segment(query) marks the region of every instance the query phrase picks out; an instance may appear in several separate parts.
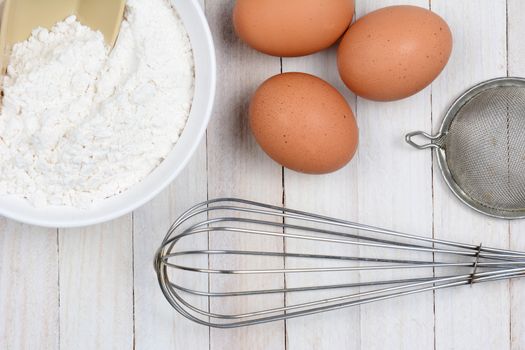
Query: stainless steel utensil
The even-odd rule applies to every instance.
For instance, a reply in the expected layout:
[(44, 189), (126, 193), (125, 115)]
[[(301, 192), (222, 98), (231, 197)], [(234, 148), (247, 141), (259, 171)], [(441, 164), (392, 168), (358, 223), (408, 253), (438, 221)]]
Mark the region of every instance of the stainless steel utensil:
[[(419, 149), (432, 148), (436, 155), (439, 166), (446, 182), (458, 198), (473, 209), (490, 216), (508, 219), (525, 218), (525, 78), (498, 78), (478, 84), (466, 92), (455, 101), (446, 114), (439, 131), (435, 136), (421, 131), (412, 132), (406, 135), (406, 142)], [(422, 144), (415, 141), (416, 137), (425, 138), (427, 142)]]
[(182, 214), (172, 225), (156, 254), (155, 268), (162, 291), (173, 308), (192, 321), (209, 326), (223, 328), (239, 327), (292, 318), (439, 289), (525, 276), (525, 253), (447, 241), (412, 235), (318, 215), (240, 199), (216, 199), (199, 204)]

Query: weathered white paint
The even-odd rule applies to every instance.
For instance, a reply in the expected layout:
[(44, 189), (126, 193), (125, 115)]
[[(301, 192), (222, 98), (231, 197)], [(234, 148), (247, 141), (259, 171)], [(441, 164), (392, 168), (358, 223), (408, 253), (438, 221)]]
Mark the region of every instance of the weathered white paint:
[[(433, 127), (437, 129), (446, 110), (456, 97), (469, 87), (483, 80), (506, 75), (507, 66), (506, 51), (506, 0), (466, 0), (460, 1), (432, 0), (432, 9), (445, 18), (450, 25), (454, 35), (455, 44), (451, 60), (441, 78), (433, 84), (432, 95)], [(478, 285), (472, 287), (437, 291), (435, 300), (436, 320), (436, 349), (509, 349), (510, 330), (509, 299), (508, 282), (499, 282), (494, 284)], [(468, 243), (504, 247), (508, 247), (508, 222), (504, 220), (491, 219), (481, 215), (466, 207), (450, 192), (442, 179), (436, 166), (434, 170), (434, 197), (435, 237), (464, 241)]]
[[(177, 179), (171, 187), (145, 206), (134, 213), (133, 221), (134, 263), (135, 337), (136, 349), (188, 349), (203, 350), (209, 348), (209, 329), (205, 327), (197, 327), (182, 317), (174, 311), (165, 299), (158, 285), (157, 279), (153, 269), (153, 256), (172, 222), (185, 210), (197, 202), (206, 201), (206, 149), (204, 141), (190, 163)], [(207, 290), (207, 280), (206, 276), (197, 277), (188, 283), (195, 288)], [(202, 248), (207, 247), (207, 237), (202, 237), (197, 243)], [(206, 309), (208, 301), (202, 300), (199, 306)], [(193, 261), (198, 264), (198, 259)]]
[[(249, 131), (247, 113), (248, 103), (251, 95), (259, 84), (268, 77), (280, 72), (280, 59), (263, 55), (247, 47), (235, 35), (231, 21), (232, 10), (234, 2), (230, 0), (207, 0), (206, 11), (215, 40), (218, 63), (218, 92), (213, 117), (208, 129), (208, 193), (210, 198), (226, 196), (234, 196), (257, 200), (274, 204), (280, 204), (282, 200), (282, 172), (281, 167), (272, 162), (257, 146)], [(284, 329), (284, 321), (257, 327), (228, 330), (212, 329), (210, 337), (211, 349), (284, 349), (285, 344)], [(223, 308), (212, 300), (211, 305), (212, 311), (233, 312), (251, 305), (259, 305), (263, 307), (282, 305), (281, 297), (276, 295), (269, 298), (260, 297), (250, 299), (250, 305), (228, 305)], [(246, 240), (241, 241), (239, 237), (212, 235), (210, 239), (210, 248), (245, 246)], [(257, 245), (269, 249), (282, 250), (282, 239), (255, 238), (249, 241), (252, 246)], [(210, 288), (221, 290), (228, 285), (230, 279), (216, 276), (210, 279)], [(235, 285), (237, 289), (257, 287), (257, 280), (246, 278), (242, 285)], [(275, 278), (277, 283), (284, 280), (281, 276), (264, 277)], [(216, 263), (222, 262), (217, 258)]]
[[(0, 348), (4, 349), (105, 349), (321, 349), (525, 349), (525, 310), (524, 281), (504, 282), (442, 291), (350, 309), (284, 322), (237, 330), (217, 330), (193, 324), (176, 314), (162, 297), (152, 267), (153, 255), (171, 221), (184, 209), (209, 197), (237, 196), (281, 205), (283, 198), (288, 206), (429, 236), (525, 250), (524, 223), (488, 219), (466, 208), (449, 192), (428, 152), (415, 150), (404, 144), (403, 135), (408, 131), (437, 129), (446, 107), (465, 89), (477, 82), (507, 73), (525, 76), (525, 49), (521, 38), (525, 28), (525, 3), (516, 0), (500, 0), (409, 0), (357, 0), (357, 17), (382, 6), (409, 3), (433, 9), (448, 21), (454, 33), (455, 47), (451, 62), (432, 87), (409, 99), (392, 103), (375, 103), (355, 98), (344, 88), (337, 75), (334, 50), (295, 59), (279, 59), (255, 52), (237, 40), (231, 25), (232, 0), (207, 0), (205, 6), (217, 47), (219, 70), (217, 103), (208, 134), (190, 164), (172, 186), (148, 204), (134, 213), (107, 224), (80, 230), (51, 230), (25, 226), (6, 220), (0, 220)], [(361, 139), (359, 152), (351, 164), (338, 172), (327, 176), (308, 176), (285, 170), (271, 161), (256, 145), (248, 130), (247, 103), (256, 86), (270, 76), (278, 73), (282, 71), (304, 71), (318, 75), (338, 87), (347, 97), (357, 115)], [(211, 247), (242, 244), (238, 237), (219, 239), (211, 237)], [(267, 248), (283, 249), (282, 240), (263, 240)], [(207, 280), (195, 279), (195, 286), (207, 288)], [(213, 278), (210, 287), (221, 288), (221, 283)], [(287, 248), (298, 248), (297, 242), (287, 241)], [(508, 55), (507, 50), (507, 11), (509, 20)], [(272, 306), (282, 301), (270, 299)], [(205, 236), (198, 244), (207, 244)], [(366, 248), (358, 252), (366, 256)]]
[[(353, 220), (357, 218), (358, 191), (357, 182), (357, 159), (349, 165), (334, 174), (323, 176), (301, 174), (293, 171), (285, 170), (284, 182), (286, 205), (289, 207)], [(337, 348), (358, 349), (360, 344), (360, 317), (359, 308), (349, 310), (343, 310), (320, 315), (306, 317), (287, 321), (287, 349), (328, 348)], [(336, 65), (336, 52), (335, 47), (308, 57), (283, 59), (283, 72), (295, 71), (306, 72), (321, 77), (335, 86), (355, 105), (355, 97), (344, 86), (339, 77)], [(340, 277), (327, 274), (313, 274), (307, 277), (303, 274), (298, 275), (290, 274), (287, 279), (288, 285), (312, 285), (326, 283), (339, 283), (333, 279)], [(311, 253), (336, 253), (325, 245), (317, 243), (310, 243), (299, 240), (287, 239), (286, 248), (291, 251), (307, 251)], [(287, 303), (292, 304), (312, 300), (312, 295), (300, 295), (294, 294), (287, 297)], [(337, 248), (341, 254), (357, 253), (357, 249), (346, 246)], [(295, 263), (291, 258), (286, 264), (293, 269)], [(324, 297), (334, 296), (334, 293), (318, 293)], [(349, 276), (357, 283), (357, 276)]]
[(60, 230), (59, 241), (59, 252), (60, 270), (59, 274), (60, 294), (60, 349), (75, 349), (81, 344), (87, 349), (100, 349), (131, 348), (133, 341), (133, 285), (132, 262), (132, 229), (131, 214), (117, 220), (104, 224), (82, 229), (74, 229)]
[[(507, 8), (508, 22), (508, 76), (516, 76), (525, 77), (525, 47), (523, 44), (523, 33), (525, 33), (525, 2), (518, 0), (508, 0)], [(510, 301), (511, 349), (516, 350), (521, 350), (525, 349), (525, 321), (522, 319), (525, 312), (525, 280), (512, 280), (510, 283)], [(525, 222), (519, 221), (513, 221), (510, 225), (510, 245), (511, 249), (525, 251)]]
[[(156, 276), (153, 270), (153, 256), (171, 223), (185, 210), (197, 202), (205, 201), (207, 197), (207, 169), (206, 140), (203, 140), (191, 161), (170, 187), (145, 206), (134, 212), (133, 221), (133, 258), (135, 321), (135, 349), (184, 349), (205, 350), (209, 349), (209, 328), (196, 326), (185, 319), (173, 310), (165, 299), (159, 288)], [(202, 276), (193, 280), (191, 285), (196, 288), (207, 289), (207, 278)], [(207, 245), (207, 238), (205, 237), (196, 243)], [(206, 305), (198, 304), (205, 309)], [(200, 0), (202, 6), (205, 0)]]
[(51, 229), (46, 229), (24, 225), (11, 221), (0, 219), (0, 349), (53, 349), (58, 347), (59, 335), (59, 308), (57, 230)]
[[(404, 133), (415, 130), (429, 130), (431, 123), (431, 108), (430, 89), (428, 88), (414, 96), (397, 102), (385, 103), (370, 102), (359, 98), (357, 102), (357, 112), (361, 135), (361, 144), (358, 161), (359, 221), (366, 223), (431, 237), (432, 229), (431, 158), (429, 153), (416, 151), (404, 143)], [(381, 303), (366, 305), (361, 308), (361, 349), (404, 349), (408, 348), (427, 349), (433, 347), (433, 301), (431, 293)], [(398, 1), (383, 0), (377, 1), (356, 2), (357, 17), (382, 7), (402, 3), (428, 8), (428, 0)], [(402, 251), (388, 256), (407, 257), (407, 253)], [(384, 278), (401, 276), (401, 274), (383, 273)], [(367, 256), (367, 249), (361, 249), (361, 256)], [(415, 276), (413, 272), (406, 272), (403, 276)], [(415, 254), (410, 256), (416, 257), (421, 255)]]

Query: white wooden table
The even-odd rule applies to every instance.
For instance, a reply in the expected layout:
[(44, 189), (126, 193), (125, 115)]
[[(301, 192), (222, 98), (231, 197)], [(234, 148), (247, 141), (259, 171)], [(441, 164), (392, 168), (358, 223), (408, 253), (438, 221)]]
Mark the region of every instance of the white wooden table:
[[(231, 24), (232, 0), (202, 0), (216, 41), (219, 68), (217, 103), (207, 135), (190, 164), (170, 188), (142, 208), (113, 222), (83, 229), (59, 230), (25, 226), (5, 219), (0, 220), (0, 349), (294, 349), (525, 349), (525, 281), (502, 282), (441, 291), (293, 320), (238, 330), (216, 330), (193, 324), (179, 316), (171, 309), (160, 293), (152, 267), (153, 254), (170, 224), (182, 210), (206, 198), (237, 196), (296, 208), (428, 236), (525, 250), (525, 222), (511, 222), (486, 218), (464, 207), (447, 189), (429, 152), (417, 152), (404, 143), (403, 136), (407, 131), (436, 129), (448, 105), (465, 89), (485, 79), (509, 75), (525, 75), (525, 0), (357, 0), (357, 17), (385, 5), (408, 3), (432, 9), (446, 19), (452, 28), (455, 44), (450, 64), (433, 85), (412, 98), (394, 103), (372, 103), (355, 97), (344, 88), (337, 74), (334, 50), (302, 58), (282, 59), (266, 56), (251, 50), (236, 39)], [(282, 71), (303, 71), (319, 75), (344, 91), (358, 117), (361, 139), (359, 152), (351, 164), (339, 172), (325, 176), (308, 176), (285, 170), (273, 162), (258, 148), (248, 130), (247, 103), (256, 86), (266, 78)]]

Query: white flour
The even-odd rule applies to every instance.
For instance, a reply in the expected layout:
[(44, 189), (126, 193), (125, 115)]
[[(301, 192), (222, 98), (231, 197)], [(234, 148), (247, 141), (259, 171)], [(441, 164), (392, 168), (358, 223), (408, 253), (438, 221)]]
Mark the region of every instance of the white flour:
[(59, 205), (86, 207), (94, 202), (120, 193), (141, 180), (157, 167), (172, 149), (185, 125), (193, 96), (194, 73), (191, 47), (183, 25), (166, 0), (127, 0), (126, 19), (122, 24), (118, 40), (111, 52), (106, 47), (101, 34), (81, 25), (72, 17), (57, 24), (52, 30), (36, 29), (28, 41), (15, 45), (4, 84), (3, 108), (0, 117), (0, 194), (12, 194), (26, 198), (36, 206)]

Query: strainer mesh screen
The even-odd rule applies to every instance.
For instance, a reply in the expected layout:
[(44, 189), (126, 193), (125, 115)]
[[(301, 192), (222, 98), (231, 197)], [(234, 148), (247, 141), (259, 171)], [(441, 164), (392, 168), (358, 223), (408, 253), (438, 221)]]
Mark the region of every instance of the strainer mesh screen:
[(482, 92), (471, 99), (458, 111), (450, 126), (444, 142), (444, 148), (449, 169), (454, 180), (470, 199), (483, 206), (498, 210), (511, 211), (519, 211), (525, 209), (525, 88), (513, 87), (497, 87)]

